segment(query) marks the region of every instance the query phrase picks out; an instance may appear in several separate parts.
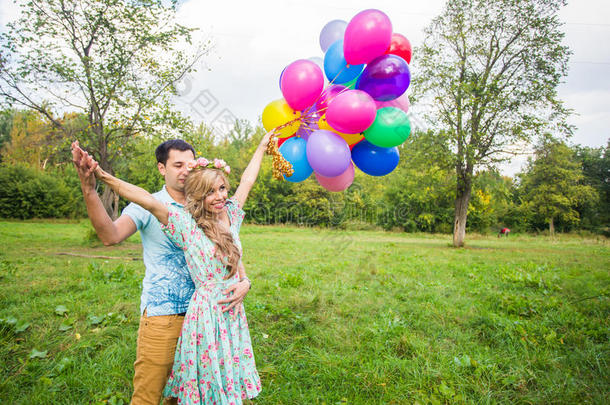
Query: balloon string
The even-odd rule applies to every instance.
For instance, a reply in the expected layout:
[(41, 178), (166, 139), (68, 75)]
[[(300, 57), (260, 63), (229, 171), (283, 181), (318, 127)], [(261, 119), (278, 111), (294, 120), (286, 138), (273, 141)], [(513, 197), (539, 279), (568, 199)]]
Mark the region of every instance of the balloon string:
[[(346, 65), (337, 73), (333, 79), (329, 81), (329, 83), (327, 87), (327, 89), (334, 84), (335, 80), (340, 76), (347, 67), (347, 65)], [(313, 101), (312, 106), (317, 104), (315, 103), (317, 103), (324, 92), (323, 90), (318, 96), (314, 102)], [(308, 116), (315, 114), (316, 113), (311, 113), (313, 114), (308, 114)]]
[(301, 122), (302, 121), (301, 118), (303, 117), (299, 117), (297, 118), (292, 120), (273, 129), (273, 131), (277, 132), (278, 131), (297, 122)]
[[(320, 113), (328, 108), (328, 106), (326, 106), (308, 114), (307, 116), (312, 116)], [(333, 95), (333, 99), (341, 94), (351, 89), (348, 87), (344, 87), (346, 88), (339, 90), (341, 91), (334, 96)]]

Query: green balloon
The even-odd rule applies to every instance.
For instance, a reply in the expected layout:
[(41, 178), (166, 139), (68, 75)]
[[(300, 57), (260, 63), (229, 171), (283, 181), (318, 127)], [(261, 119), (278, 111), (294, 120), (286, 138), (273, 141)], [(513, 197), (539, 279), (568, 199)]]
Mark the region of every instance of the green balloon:
[(393, 107), (386, 107), (378, 109), (375, 120), (371, 126), (363, 133), (366, 140), (375, 145), (381, 147), (394, 147), (400, 145), (409, 137), (411, 130), (409, 118), (403, 110)]

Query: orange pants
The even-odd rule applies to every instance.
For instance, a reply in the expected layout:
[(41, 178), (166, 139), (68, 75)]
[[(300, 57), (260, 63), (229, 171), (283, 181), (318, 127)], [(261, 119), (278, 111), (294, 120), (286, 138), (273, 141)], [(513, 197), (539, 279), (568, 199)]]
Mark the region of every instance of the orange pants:
[[(133, 380), (134, 390), (131, 401), (131, 405), (159, 405), (162, 393), (172, 368), (177, 343), (185, 316), (177, 315), (155, 316), (147, 317), (146, 310), (140, 320), (137, 342), (136, 360), (134, 364), (135, 372)], [(175, 399), (165, 399), (165, 404), (175, 404)]]

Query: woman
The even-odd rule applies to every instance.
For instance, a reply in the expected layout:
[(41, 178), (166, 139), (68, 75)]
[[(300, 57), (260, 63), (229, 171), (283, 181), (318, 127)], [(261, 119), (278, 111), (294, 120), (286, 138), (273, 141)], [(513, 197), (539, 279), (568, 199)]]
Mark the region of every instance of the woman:
[[(160, 222), (167, 236), (178, 246), (184, 250), (187, 263), (196, 288), (185, 317), (175, 356), (173, 368), (164, 391), (165, 397), (178, 397), (178, 403), (241, 404), (243, 399), (256, 397), (261, 389), (260, 379), (256, 370), (247, 321), (241, 305), (228, 311), (221, 305), (225, 288), (239, 281), (248, 280), (241, 260), (242, 253), (239, 231), (244, 215), (242, 208), (256, 177), (243, 179), (233, 197), (228, 199), (229, 183), (224, 173), (230, 173), (230, 167), (220, 159), (209, 161), (203, 157), (189, 163), (190, 171), (185, 182), (186, 203), (184, 207), (161, 203), (145, 190), (116, 178), (104, 171), (92, 159), (90, 169), (95, 171), (96, 177), (108, 185), (118, 194), (150, 211)], [(257, 174), (271, 133), (267, 133), (262, 140), (245, 172)]]

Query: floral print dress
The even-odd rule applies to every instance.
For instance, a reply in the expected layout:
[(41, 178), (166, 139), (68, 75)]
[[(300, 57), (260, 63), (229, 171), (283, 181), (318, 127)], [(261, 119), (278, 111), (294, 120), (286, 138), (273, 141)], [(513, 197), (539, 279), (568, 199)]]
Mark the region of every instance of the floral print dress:
[[(186, 261), (196, 288), (189, 305), (177, 345), (173, 368), (164, 391), (165, 397), (178, 397), (178, 404), (200, 404), (233, 405), (242, 404), (242, 399), (257, 397), (261, 389), (260, 379), (256, 369), (248, 326), (245, 314), (239, 315), (235, 320), (233, 311), (221, 312), (223, 306), (216, 302), (227, 297), (221, 291), (240, 280), (238, 274), (227, 280), (223, 279), (228, 273), (227, 267), (215, 256), (215, 246), (206, 236), (189, 213), (182, 208), (174, 205), (168, 205), (169, 215), (167, 226), (162, 226), (164, 231), (175, 244), (184, 250)], [(235, 199), (227, 199), (226, 207), (230, 222), (230, 230), (234, 241), (240, 250), (239, 230), (245, 214)]]

